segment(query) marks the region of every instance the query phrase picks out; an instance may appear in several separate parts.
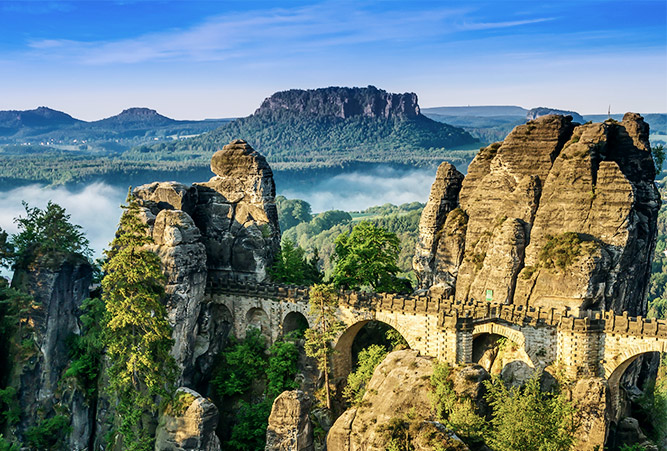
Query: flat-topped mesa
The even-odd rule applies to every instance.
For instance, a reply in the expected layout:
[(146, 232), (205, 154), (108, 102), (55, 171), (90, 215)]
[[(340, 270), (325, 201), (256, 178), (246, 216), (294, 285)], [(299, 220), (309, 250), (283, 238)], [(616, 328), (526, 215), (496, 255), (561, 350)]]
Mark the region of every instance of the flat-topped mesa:
[(414, 118), (420, 115), (416, 93), (390, 93), (372, 86), (366, 88), (332, 87), (309, 90), (291, 90), (278, 92), (265, 99), (255, 114), (261, 114), (282, 111), (339, 117), (344, 119), (356, 116), (362, 116), (376, 118)]
[[(461, 185), (458, 206), (433, 218), (432, 209), (426, 208), (421, 219), (437, 226), (435, 232), (422, 230), (413, 265), (424, 288), (453, 293), (458, 301), (491, 299), (496, 302), (545, 307), (591, 308), (642, 315), (646, 312), (646, 292), (655, 242), (657, 213), (660, 206), (660, 197), (654, 182), (655, 171), (648, 140), (648, 126), (639, 114), (627, 113), (621, 122), (610, 120), (603, 123), (577, 125), (568, 116), (546, 115), (515, 128), (504, 141), (480, 150)], [(431, 253), (423, 246), (431, 242)], [(438, 278), (448, 282), (438, 284)]]

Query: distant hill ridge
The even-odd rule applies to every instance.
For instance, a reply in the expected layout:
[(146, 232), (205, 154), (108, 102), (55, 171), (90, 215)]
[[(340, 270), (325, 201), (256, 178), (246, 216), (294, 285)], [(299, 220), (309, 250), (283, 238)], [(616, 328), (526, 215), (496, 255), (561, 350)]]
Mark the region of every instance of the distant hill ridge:
[(278, 92), (265, 99), (254, 114), (258, 115), (282, 111), (331, 116), (346, 119), (356, 116), (361, 116), (373, 118), (415, 118), (421, 114), (416, 93), (390, 93), (372, 86), (363, 88), (355, 87), (331, 87), (308, 90), (296, 89)]

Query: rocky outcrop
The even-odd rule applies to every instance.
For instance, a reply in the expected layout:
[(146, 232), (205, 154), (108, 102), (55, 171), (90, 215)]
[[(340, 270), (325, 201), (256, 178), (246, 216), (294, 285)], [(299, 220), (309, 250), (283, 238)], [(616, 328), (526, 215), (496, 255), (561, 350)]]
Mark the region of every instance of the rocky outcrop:
[(177, 390), (174, 403), (161, 417), (156, 432), (156, 438), (155, 451), (221, 451), (220, 441), (215, 433), (218, 422), (218, 410), (212, 402), (191, 389), (182, 387)]
[(264, 114), (279, 111), (287, 111), (301, 113), (333, 116), (344, 119), (356, 116), (362, 116), (374, 118), (414, 118), (420, 115), (420, 111), (415, 93), (408, 93), (400, 94), (390, 93), (372, 86), (364, 88), (330, 87), (311, 90), (291, 90), (278, 92), (265, 99), (255, 114)]
[(577, 410), (578, 427), (576, 432), (577, 442), (577, 448), (583, 451), (592, 451), (603, 448), (607, 439), (609, 419), (609, 412), (607, 408), (610, 402), (609, 397), (610, 396), (607, 381), (601, 378), (588, 378), (584, 379), (580, 379), (572, 390), (571, 395), (573, 404)]
[(280, 245), (280, 233), (275, 202), (275, 188), (271, 170), (265, 159), (242, 140), (235, 140), (213, 155), (211, 169), (216, 175), (207, 182), (188, 186), (175, 182), (158, 182), (138, 187), (132, 192), (142, 208), (142, 219), (147, 224), (154, 243), (151, 247), (160, 256), (166, 280), (166, 304), (170, 323), (173, 328), (174, 346), (172, 352), (181, 369), (180, 384), (193, 385), (200, 381), (202, 372), (210, 370), (213, 358), (223, 345), (230, 327), (230, 313), (204, 302), (205, 289), (210, 278), (230, 276), (257, 281), (263, 281)]
[(542, 116), (550, 115), (554, 115), (571, 116), (574, 122), (582, 124), (586, 121), (584, 119), (580, 114), (573, 111), (561, 110), (551, 108), (539, 107), (531, 109), (527, 112), (526, 117), (528, 121), (536, 119)]
[(419, 228), (419, 240), (413, 260), (413, 267), (420, 276), (419, 287), (443, 286), (443, 290), (451, 287), (447, 284), (447, 280), (455, 280), (456, 274), (447, 274), (446, 277), (440, 276), (441, 280), (435, 281), (435, 274), (443, 272), (447, 273), (446, 268), (442, 268), (436, 273), (435, 263), (436, 259), (450, 267), (454, 268), (458, 266), (460, 254), (458, 245), (454, 249), (444, 246), (438, 257), (439, 244), (448, 240), (447, 229), (443, 231), (448, 214), (458, 206), (458, 196), (464, 176), (454, 166), (447, 162), (443, 162), (439, 167), (436, 174), (436, 178), (432, 186), (429, 199), (422, 213)]
[(368, 384), (361, 405), (347, 410), (336, 420), (327, 437), (327, 449), (339, 451), (353, 451), (357, 450), (376, 451), (383, 451), (387, 449), (388, 439), (385, 432), (391, 420), (406, 420), (406, 414), (410, 412), (410, 439), (413, 449), (425, 450), (432, 449), (435, 443), (446, 449), (457, 450), (467, 450), (467, 446), (433, 419), (429, 394), (430, 376), (433, 371), (433, 359), (419, 356), (417, 351), (405, 350), (390, 353), (375, 370), (372, 378)]
[(62, 379), (70, 361), (67, 342), (70, 336), (80, 334), (79, 309), (83, 300), (89, 297), (89, 289), (92, 279), (92, 267), (84, 257), (74, 254), (49, 253), (35, 257), (33, 261), (15, 270), (12, 286), (33, 296), (35, 307), (31, 309), (26, 325), (30, 326), (29, 336), (22, 336), (23, 344), (32, 343), (30, 347), (23, 350), (23, 361), (14, 368), (10, 385), (17, 388), (17, 397), (21, 412), (21, 420), (15, 431), (19, 439), (31, 427), (63, 410), (69, 410), (71, 431), (69, 438), (69, 449), (77, 450), (86, 448), (91, 433), (90, 412), (82, 394), (73, 386)]
[(268, 423), (266, 445), (265, 451), (313, 451), (313, 428), (309, 416), (311, 405), (311, 400), (306, 394), (298, 390), (282, 392), (274, 401)]
[[(543, 116), (515, 128), (502, 143), (497, 143), (481, 150), (471, 164), (460, 188), (458, 207), (434, 214), (435, 209), (426, 207), (421, 221), (432, 226), (423, 228), (413, 265), (424, 288), (429, 288), (436, 293), (453, 294), (459, 301), (491, 299), (495, 302), (513, 303), (543, 307), (595, 308), (639, 315), (645, 314), (645, 292), (649, 276), (660, 198), (653, 181), (655, 173), (648, 140), (648, 126), (638, 114), (628, 113), (621, 122), (610, 120), (603, 123), (578, 125), (573, 123), (571, 117), (556, 115)], [(432, 198), (440, 196), (443, 188), (437, 181), (432, 189)]]

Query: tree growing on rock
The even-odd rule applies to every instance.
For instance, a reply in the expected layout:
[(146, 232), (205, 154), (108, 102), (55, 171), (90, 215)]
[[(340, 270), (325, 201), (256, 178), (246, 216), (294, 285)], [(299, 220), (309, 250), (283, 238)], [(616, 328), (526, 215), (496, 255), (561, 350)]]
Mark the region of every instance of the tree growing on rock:
[(319, 256), (317, 250), (315, 250), (313, 258), (309, 260), (305, 257), (305, 252), (301, 247), (297, 246), (290, 239), (284, 239), (282, 243), (281, 248), (277, 255), (273, 264), (269, 271), (271, 278), (276, 282), (308, 285), (321, 282), (323, 276), (318, 267)]
[(374, 291), (383, 292), (402, 292), (411, 291), (410, 283), (406, 280), (396, 277), (399, 270), (397, 263), (400, 250), (400, 242), (396, 235), (367, 221), (362, 221), (353, 228), (350, 234), (343, 233), (336, 238), (334, 253), (332, 257), (335, 263), (333, 278), (334, 285), (346, 289), (359, 289), (365, 286), (370, 286)]
[(110, 364), (109, 374), (109, 388), (117, 403), (117, 432), (122, 440), (124, 450), (148, 450), (154, 447), (154, 437), (149, 433), (150, 421), (144, 413), (156, 414), (158, 408), (157, 397), (168, 398), (173, 392), (176, 366), (173, 358), (169, 353), (172, 346), (171, 328), (167, 321), (166, 309), (161, 301), (164, 294), (165, 279), (162, 273), (159, 257), (145, 247), (153, 241), (147, 234), (147, 226), (138, 218), (139, 206), (132, 197), (128, 196), (117, 234), (107, 253), (108, 260), (104, 266), (105, 276), (102, 281), (103, 297), (106, 306), (107, 314), (104, 337)]
[(305, 335), (306, 341), (305, 346), (306, 354), (311, 357), (317, 360), (319, 370), (323, 372), (325, 379), (324, 389), (327, 408), (331, 409), (331, 397), (329, 383), (329, 378), (331, 367), (329, 360), (333, 352), (331, 343), (343, 329), (344, 325), (337, 319), (336, 312), (338, 305), (338, 296), (332, 285), (319, 284), (313, 286), (310, 290), (309, 298), (310, 304), (310, 313), (314, 319), (314, 328), (310, 328), (306, 330)]

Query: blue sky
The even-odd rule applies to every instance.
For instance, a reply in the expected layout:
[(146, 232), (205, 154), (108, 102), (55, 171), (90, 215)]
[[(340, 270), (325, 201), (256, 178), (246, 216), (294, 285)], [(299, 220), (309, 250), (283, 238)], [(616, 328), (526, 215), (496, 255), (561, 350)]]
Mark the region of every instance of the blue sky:
[(605, 113), (610, 103), (612, 111), (667, 112), (667, 0), (590, 1), (365, 1), (285, 2), (239, 1), (180, 2), (154, 1), (0, 1), (0, 109), (30, 109), (44, 104), (89, 121), (113, 115), (130, 106), (148, 106), (178, 120), (242, 116), (252, 113), (262, 100), (277, 90), (331, 86), (365, 86), (370, 84), (394, 92), (417, 92), (421, 106), (512, 104), (526, 107), (547, 106), (589, 113)]

